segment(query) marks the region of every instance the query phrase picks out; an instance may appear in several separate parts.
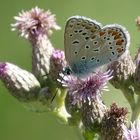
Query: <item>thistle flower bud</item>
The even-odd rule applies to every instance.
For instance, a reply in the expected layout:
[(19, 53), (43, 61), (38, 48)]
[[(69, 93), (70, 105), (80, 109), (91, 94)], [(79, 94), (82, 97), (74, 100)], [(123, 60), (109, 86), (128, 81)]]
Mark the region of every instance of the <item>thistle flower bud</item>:
[(35, 78), (33, 74), (27, 71), (22, 69), (17, 66), (10, 63), (0, 63), (0, 79), (4, 82), (5, 86), (9, 89), (10, 93), (20, 101), (24, 102), (28, 102), (36, 100), (37, 96), (38, 91), (39, 93), (40, 88), (40, 84), (36, 78)]
[[(66, 68), (66, 63), (65, 59), (64, 52), (60, 50), (54, 50), (51, 57), (50, 62), (50, 69), (49, 78), (53, 81), (58, 83), (57, 79), (62, 79), (62, 76), (61, 78), (60, 73), (62, 73), (65, 66)], [(59, 85), (60, 87), (60, 84)]]
[(117, 103), (113, 103), (110, 108), (110, 110), (109, 110), (105, 113), (101, 123), (101, 139), (104, 140), (122, 140), (123, 134), (123, 132), (122, 125), (126, 123), (125, 120), (126, 122), (127, 109), (122, 107), (123, 108), (119, 108), (116, 104)]
[(54, 50), (54, 49), (50, 41), (47, 36), (42, 36), (40, 37), (39, 37), (36, 43), (36, 44), (33, 45), (32, 56), (32, 71), (33, 73), (43, 85), (44, 82), (46, 82), (47, 77), (50, 71), (50, 59)]
[(36, 112), (41, 112), (53, 110), (56, 108), (59, 108), (58, 103), (54, 104), (51, 103), (51, 100), (53, 97), (52, 91), (50, 91), (50, 88), (46, 86), (41, 88), (39, 81), (36, 78), (33, 74), (27, 71), (22, 69), (15, 65), (8, 63), (0, 63), (0, 78), (13, 96), (17, 98), (28, 110)]
[(107, 107), (103, 104), (102, 99), (97, 97), (97, 98), (92, 101), (87, 101), (83, 103), (81, 112), (82, 122), (86, 130), (94, 132), (98, 132), (96, 133), (100, 132), (100, 125), (102, 124), (100, 124), (104, 115), (107, 110)]
[(130, 84), (131, 86), (133, 83), (133, 75), (135, 71), (135, 66), (129, 52), (126, 52), (120, 59), (111, 63), (108, 67), (109, 69), (113, 71), (112, 75), (113, 77), (110, 81), (110, 82), (114, 87), (118, 89), (125, 88), (125, 87), (128, 88)]

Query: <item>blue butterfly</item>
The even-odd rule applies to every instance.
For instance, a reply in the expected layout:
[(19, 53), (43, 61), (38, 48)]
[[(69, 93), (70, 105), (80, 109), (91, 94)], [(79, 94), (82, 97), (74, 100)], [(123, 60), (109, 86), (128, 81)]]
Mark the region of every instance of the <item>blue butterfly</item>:
[(90, 73), (95, 71), (96, 69), (97, 68), (105, 64), (107, 64), (113, 61), (118, 59), (121, 55), (123, 55), (128, 48), (130, 40), (130, 37), (128, 32), (125, 28), (120, 25), (116, 24), (109, 25), (102, 27), (102, 25), (96, 21), (85, 17), (79, 16), (74, 16), (69, 18), (66, 24), (65, 29), (64, 37), (65, 57), (67, 62), (69, 66), (69, 67), (66, 68), (64, 73), (71, 74), (71, 73), (76, 76), (78, 77), (82, 77)]

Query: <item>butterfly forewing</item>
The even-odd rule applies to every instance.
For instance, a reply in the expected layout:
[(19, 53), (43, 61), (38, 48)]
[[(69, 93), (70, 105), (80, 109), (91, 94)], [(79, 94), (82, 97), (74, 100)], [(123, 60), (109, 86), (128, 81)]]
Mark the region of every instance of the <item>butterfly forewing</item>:
[(75, 16), (68, 19), (65, 29), (64, 42), (65, 50), (65, 54), (67, 62), (71, 65), (77, 61), (77, 62), (82, 60), (81, 59), (85, 57), (86, 54), (88, 54), (88, 43), (92, 36), (93, 38), (94, 36), (94, 34), (100, 30), (100, 27), (101, 25), (95, 21), (93, 21), (90, 19), (84, 17), (76, 16)]

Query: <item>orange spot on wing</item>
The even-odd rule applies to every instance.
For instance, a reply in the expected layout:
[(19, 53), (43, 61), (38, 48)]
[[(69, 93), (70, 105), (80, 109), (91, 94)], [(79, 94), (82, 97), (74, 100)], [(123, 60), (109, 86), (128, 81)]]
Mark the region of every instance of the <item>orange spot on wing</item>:
[(112, 36), (117, 35), (119, 33), (115, 31), (112, 33)]
[(116, 43), (116, 45), (122, 45), (122, 41), (120, 40), (119, 39)]
[(115, 35), (114, 39), (116, 40), (120, 38), (120, 35), (118, 34), (116, 35)]
[(118, 48), (116, 49), (118, 53), (120, 53), (124, 51), (124, 49), (120, 48)]
[(104, 32), (101, 32), (99, 33), (101, 37), (102, 36), (106, 33)]

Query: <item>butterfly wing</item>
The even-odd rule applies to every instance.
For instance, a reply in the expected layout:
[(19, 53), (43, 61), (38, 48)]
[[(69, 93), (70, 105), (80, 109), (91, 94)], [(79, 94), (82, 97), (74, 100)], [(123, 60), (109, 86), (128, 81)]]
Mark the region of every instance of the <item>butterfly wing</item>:
[(115, 25), (109, 25), (102, 28), (101, 29), (101, 24), (96, 22), (96, 21), (83, 17), (77, 16), (75, 16), (70, 18), (67, 22), (65, 30), (64, 40), (65, 50), (65, 55), (66, 59), (74, 74), (75, 74), (80, 77), (85, 75), (89, 73), (100, 66), (106, 64), (115, 60), (119, 58), (126, 50), (129, 45), (129, 35), (125, 28), (119, 25), (113, 24)]
[[(100, 66), (108, 63), (118, 59), (128, 48), (130, 40), (130, 37), (128, 31), (123, 27), (119, 25), (115, 24), (114, 25), (110, 25), (106, 26), (98, 33), (97, 33), (96, 37), (93, 41), (93, 42), (97, 41), (98, 46), (100, 46), (100, 48), (101, 49), (97, 50), (96, 55), (95, 55), (93, 51), (90, 51), (87, 55), (88, 57), (87, 64), (86, 64), (88, 69), (90, 70), (96, 68)], [(92, 59), (93, 56), (97, 56), (93, 58), (95, 58), (96, 59)], [(91, 45), (93, 48), (94, 51), (94, 46)]]
[(91, 38), (94, 37), (94, 33), (95, 34), (101, 30), (101, 24), (96, 22), (97, 21), (91, 20), (91, 19), (79, 16), (74, 16), (70, 18), (69, 18), (66, 24), (64, 36), (65, 55), (65, 57), (68, 63), (72, 70), (75, 74), (81, 74), (85, 73), (86, 68), (87, 69), (85, 64), (87, 63), (86, 61), (86, 57), (88, 54), (88, 48), (89, 50), (88, 42), (90, 42)]

